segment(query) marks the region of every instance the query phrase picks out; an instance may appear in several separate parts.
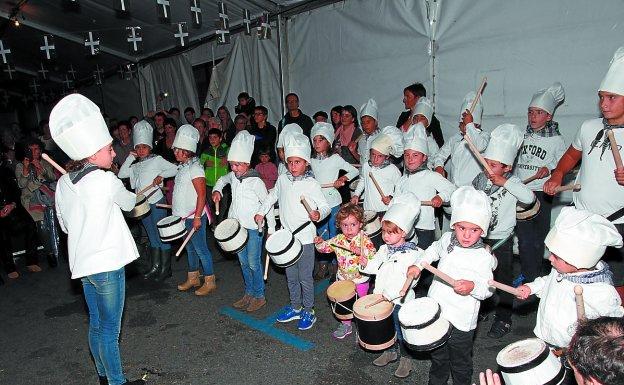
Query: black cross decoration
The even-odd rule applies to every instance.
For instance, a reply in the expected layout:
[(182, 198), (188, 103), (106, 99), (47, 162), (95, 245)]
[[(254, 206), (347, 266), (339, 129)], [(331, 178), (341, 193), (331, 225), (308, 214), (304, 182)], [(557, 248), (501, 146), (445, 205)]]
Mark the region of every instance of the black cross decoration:
[(70, 76), (72, 80), (75, 80), (76, 78), (76, 73), (77, 73), (74, 69), (72, 64), (70, 64), (69, 69), (67, 72), (69, 76)]
[(248, 9), (244, 9), (243, 22), (244, 30), (244, 34), (249, 36), (250, 34), (251, 36), (251, 30), (252, 26), (251, 25), (251, 14), (249, 10)]
[(120, 14), (126, 14), (130, 12), (130, 0), (114, 0), (114, 9)]
[(44, 58), (47, 60), (51, 60), (55, 58), (56, 54), (56, 49), (54, 44), (53, 37), (52, 35), (44, 35), (43, 38), (43, 45), (39, 47), (40, 49), (43, 53)]
[(102, 76), (104, 71), (103, 71), (98, 67), (100, 66), (96, 64), (96, 68), (93, 73), (93, 77), (96, 85), (102, 85), (103, 83), (103, 81)]
[(2, 40), (0, 40), (0, 55), (2, 56), (2, 60), (3, 64), (8, 64), (8, 60), (7, 56), (11, 53), (11, 50), (7, 47), (6, 49)]
[(129, 49), (131, 53), (137, 53), (142, 51), (142, 44), (143, 40), (141, 31), (141, 27), (137, 26), (131, 27), (126, 27), (127, 35), (127, 41), (129, 44)]
[(269, 13), (263, 13), (258, 20), (258, 25), (257, 29), (258, 37), (261, 40), (270, 39), (271, 37), (271, 27), (269, 23)]
[(16, 71), (11, 65), (7, 63), (6, 66), (6, 67), (3, 71), (8, 74), (7, 75), (9, 79), (9, 80), (13, 80), (13, 73), (17, 72)]
[(65, 75), (65, 79), (63, 82), (67, 90), (69, 90), (73, 89), (73, 80), (71, 79), (70, 78), (68, 74)]
[(41, 79), (43, 80), (47, 80), (47, 73), (50, 71), (46, 69), (44, 64), (42, 61), (40, 64), (40, 68), (37, 72), (41, 75)]
[(226, 4), (222, 2), (218, 2), (219, 19), (216, 26), (217, 44), (221, 45), (230, 43), (229, 18), (227, 12), (227, 8)]
[(200, 3), (200, 0), (190, 0), (190, 10), (192, 15), (193, 25), (195, 27), (200, 27), (202, 23), (202, 11)]
[(33, 95), (35, 98), (38, 93), (38, 90), (39, 84), (37, 83), (35, 78), (33, 78), (29, 87), (32, 88), (33, 92)]
[(177, 30), (178, 32), (174, 34), (174, 38), (179, 39), (179, 46), (184, 47), (188, 42), (188, 38), (189, 34), (187, 31), (186, 21), (181, 23), (177, 23)]
[(158, 15), (162, 22), (163, 21), (168, 22), (170, 19), (170, 0), (156, 0), (157, 4)]
[(86, 36), (84, 42), (85, 47), (87, 47), (87, 55), (94, 56), (98, 55), (100, 50), (100, 41), (98, 37), (93, 32), (89, 31)]

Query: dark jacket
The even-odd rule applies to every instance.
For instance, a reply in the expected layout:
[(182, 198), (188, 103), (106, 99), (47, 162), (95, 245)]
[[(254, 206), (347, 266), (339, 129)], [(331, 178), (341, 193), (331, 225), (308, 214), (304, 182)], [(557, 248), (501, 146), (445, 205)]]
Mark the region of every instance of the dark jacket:
[[(427, 128), (426, 127), (427, 134), (432, 136), (439, 147), (441, 148), (444, 144), (444, 140), (439, 120), (435, 117), (435, 113), (432, 117), (431, 122)], [(410, 110), (401, 113), (396, 123), (396, 127), (400, 128), (410, 116)]]
[(306, 115), (300, 110), (299, 111), (300, 115), (296, 118), (291, 116), (288, 111), (280, 121), (278, 125), (278, 136), (282, 130), (285, 125), (293, 123), (297, 124), (303, 129), (303, 134), (310, 138), (311, 130), (314, 123), (310, 117)]

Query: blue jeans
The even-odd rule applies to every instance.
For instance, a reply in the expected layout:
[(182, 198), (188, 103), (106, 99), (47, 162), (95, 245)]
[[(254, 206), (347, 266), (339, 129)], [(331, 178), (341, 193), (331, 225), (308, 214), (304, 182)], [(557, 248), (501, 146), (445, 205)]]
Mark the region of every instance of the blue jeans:
[(106, 377), (110, 385), (120, 385), (126, 381), (122, 368), (118, 341), (125, 298), (125, 270), (122, 266), (119, 270), (90, 275), (82, 278), (84, 295), (89, 311), (89, 347), (95, 363), (98, 375)]
[[(147, 233), (151, 248), (159, 248), (165, 250), (171, 249), (171, 244), (162, 242), (156, 224), (157, 226), (158, 221), (162, 219), (167, 216), (166, 210), (158, 207), (154, 204), (150, 204), (150, 214), (145, 217), (141, 220), (144, 227)], [(165, 201), (164, 197), (157, 203), (164, 203)]]
[[(322, 221), (320, 223), (317, 228), (317, 234), (320, 236), (323, 232), (323, 231), (327, 230), (322, 236), (323, 240), (327, 240), (334, 237), (338, 234), (338, 230), (336, 220), (336, 216), (340, 208), (340, 204), (331, 209), (330, 215)], [(333, 254), (319, 254), (319, 261), (325, 262), (329, 262), (330, 257), (332, 264), (337, 264), (336, 258), (333, 258)]]
[[(204, 214), (201, 218), (201, 226), (191, 238), (186, 247), (189, 269), (189, 271), (198, 271), (200, 260), (202, 266), (204, 275), (208, 276), (214, 274), (212, 256), (210, 251), (207, 246), (206, 235), (207, 218)], [(186, 228), (189, 232), (193, 227), (193, 218), (184, 220)]]
[(246, 245), (242, 250), (238, 252), (238, 256), (241, 266), (245, 289), (245, 294), (249, 295), (255, 298), (263, 298), (265, 288), (263, 274), (261, 253), (262, 239), (263, 239), (258, 230), (254, 229), (247, 229), (248, 235), (248, 240)]

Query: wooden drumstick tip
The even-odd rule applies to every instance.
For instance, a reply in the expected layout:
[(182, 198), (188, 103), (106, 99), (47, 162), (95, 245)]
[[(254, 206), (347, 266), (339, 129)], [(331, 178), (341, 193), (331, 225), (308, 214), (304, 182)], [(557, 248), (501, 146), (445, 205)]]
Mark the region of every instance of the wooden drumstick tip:
[(574, 288), (574, 291), (576, 295), (581, 295), (583, 294), (583, 290), (582, 286), (578, 285), (577, 284)]

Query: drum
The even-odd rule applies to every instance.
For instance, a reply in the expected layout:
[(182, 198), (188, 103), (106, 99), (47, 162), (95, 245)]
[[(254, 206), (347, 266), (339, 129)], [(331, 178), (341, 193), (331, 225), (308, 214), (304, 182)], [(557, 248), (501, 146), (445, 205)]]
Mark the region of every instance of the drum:
[(342, 281), (336, 281), (329, 286), (327, 290), (327, 296), (331, 303), (331, 307), (334, 314), (337, 319), (344, 320), (353, 319), (353, 306), (357, 298), (356, 285), (353, 281), (344, 280)]
[(276, 266), (285, 268), (295, 264), (301, 256), (303, 248), (299, 240), (295, 238), (293, 234), (288, 229), (282, 229), (277, 231), (268, 238), (265, 245), (265, 248), (270, 258)]
[(358, 341), (363, 348), (374, 351), (384, 350), (392, 346), (396, 340), (396, 334), (392, 314), (395, 305), (388, 301), (383, 301), (366, 309), (367, 305), (377, 301), (381, 298), (381, 294), (372, 294), (363, 297), (357, 300), (354, 305), (353, 311), (358, 332)]
[(127, 212), (126, 216), (133, 218), (139, 218), (149, 214), (151, 209), (148, 201), (146, 196), (142, 194), (138, 194), (136, 196), (136, 200), (135, 207), (131, 211)]
[(398, 316), (403, 336), (404, 341), (409, 348), (415, 351), (430, 351), (444, 344), (450, 337), (452, 328), (450, 323), (441, 317), (441, 309), (438, 303), (435, 299), (427, 297), (423, 297), (411, 301), (403, 305), (399, 311)]
[(416, 235), (416, 228), (412, 228), (410, 232), (408, 233), (406, 237), (406, 241), (411, 242), (418, 243), (418, 238)]
[(555, 356), (543, 341), (537, 338), (530, 338), (513, 343), (507, 346), (498, 353), (496, 360), (504, 381), (508, 385), (530, 385), (561, 384), (565, 377), (566, 371), (559, 358)]
[(381, 221), (377, 213), (373, 211), (364, 211), (364, 232), (370, 237), (374, 237), (380, 234), (382, 226), (381, 225)]
[(534, 203), (528, 206), (518, 205), (516, 207), (516, 214), (517, 220), (528, 220), (532, 219), (537, 216), (540, 210), (541, 205), (539, 199), (535, 199)]
[(184, 219), (177, 216), (169, 216), (164, 218), (157, 222), (157, 226), (162, 242), (170, 242), (177, 239), (185, 236), (187, 232), (185, 226)]
[(215, 229), (214, 236), (222, 250), (229, 253), (236, 253), (244, 248), (248, 239), (248, 233), (246, 228), (242, 227), (237, 219), (229, 218), (222, 221)]

